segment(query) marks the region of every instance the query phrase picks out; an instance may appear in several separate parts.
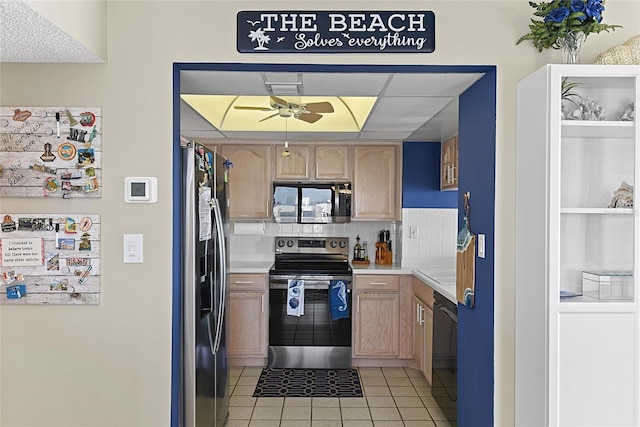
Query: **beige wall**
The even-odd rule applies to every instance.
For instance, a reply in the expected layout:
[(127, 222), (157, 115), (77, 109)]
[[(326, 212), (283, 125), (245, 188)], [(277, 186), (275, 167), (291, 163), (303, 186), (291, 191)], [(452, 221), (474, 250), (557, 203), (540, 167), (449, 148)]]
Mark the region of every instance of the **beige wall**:
[[(238, 54), (235, 48), (235, 15), (239, 10), (292, 9), (376, 10), (390, 6), (388, 1), (326, 1), (321, 4), (308, 2), (224, 1), (192, 2), (144, 1), (140, 2), (110, 1), (108, 8), (108, 64), (0, 64), (0, 106), (88, 105), (102, 107), (104, 116), (103, 197), (99, 200), (54, 200), (0, 199), (0, 209), (10, 212), (94, 212), (103, 215), (102, 302), (99, 306), (0, 306), (0, 425), (5, 426), (99, 426), (168, 426), (170, 418), (171, 285), (171, 226), (172, 62), (384, 63), (393, 64), (496, 65), (498, 78), (497, 143), (495, 362), (495, 425), (513, 425), (514, 196), (515, 82), (546, 63), (560, 61), (559, 51), (539, 53), (530, 45), (514, 46), (518, 37), (526, 32), (532, 10), (525, 1), (393, 1), (393, 9), (434, 10), (436, 17), (436, 50), (434, 54), (268, 55)], [(589, 62), (601, 51), (640, 33), (640, 1), (608, 0), (605, 22), (626, 27), (616, 32), (590, 36), (583, 51), (583, 62)], [(124, 176), (158, 176), (160, 192), (157, 205), (125, 205), (122, 192)], [(145, 264), (122, 264), (122, 233), (144, 233)]]

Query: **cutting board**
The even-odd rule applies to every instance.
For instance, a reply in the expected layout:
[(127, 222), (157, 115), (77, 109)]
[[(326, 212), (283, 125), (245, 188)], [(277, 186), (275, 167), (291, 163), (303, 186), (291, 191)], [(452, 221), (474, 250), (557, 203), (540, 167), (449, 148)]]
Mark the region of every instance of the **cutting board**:
[(472, 234), (470, 244), (462, 251), (458, 250), (456, 258), (456, 296), (459, 303), (472, 308), (474, 304), (475, 284), (475, 250), (476, 236)]

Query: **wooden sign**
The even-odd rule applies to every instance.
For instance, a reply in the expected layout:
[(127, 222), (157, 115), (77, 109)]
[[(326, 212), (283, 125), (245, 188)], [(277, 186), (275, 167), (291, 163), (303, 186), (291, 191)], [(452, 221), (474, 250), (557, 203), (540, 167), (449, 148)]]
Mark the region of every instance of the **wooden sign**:
[(92, 198), (101, 197), (102, 170), (101, 165), (102, 144), (101, 131), (101, 109), (93, 107), (0, 107), (0, 186), (0, 197), (25, 197)]
[(242, 11), (237, 13), (237, 51), (243, 53), (426, 53), (435, 51), (435, 14), (431, 11), (305, 11)]
[(0, 213), (2, 224), (0, 235), (0, 304), (98, 304), (100, 300), (100, 257), (101, 248), (100, 215), (69, 214), (24, 214)]

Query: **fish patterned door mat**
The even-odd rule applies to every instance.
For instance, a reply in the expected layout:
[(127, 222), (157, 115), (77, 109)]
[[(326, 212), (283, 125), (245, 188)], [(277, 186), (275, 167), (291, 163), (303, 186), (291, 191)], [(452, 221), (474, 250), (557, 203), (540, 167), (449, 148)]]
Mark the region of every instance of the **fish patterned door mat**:
[(357, 369), (278, 369), (268, 368), (263, 369), (254, 393), (253, 397), (364, 397)]

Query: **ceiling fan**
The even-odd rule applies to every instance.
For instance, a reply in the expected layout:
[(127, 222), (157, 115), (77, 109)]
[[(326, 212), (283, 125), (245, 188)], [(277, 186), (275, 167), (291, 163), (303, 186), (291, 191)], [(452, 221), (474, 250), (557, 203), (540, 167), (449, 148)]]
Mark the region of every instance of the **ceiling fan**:
[(234, 109), (242, 110), (275, 111), (275, 113), (260, 120), (259, 123), (277, 116), (286, 118), (291, 117), (310, 123), (314, 123), (323, 117), (321, 113), (333, 113), (334, 109), (331, 103), (327, 101), (308, 103), (297, 103), (285, 100), (275, 96), (270, 96), (270, 107), (244, 106), (234, 106)]

